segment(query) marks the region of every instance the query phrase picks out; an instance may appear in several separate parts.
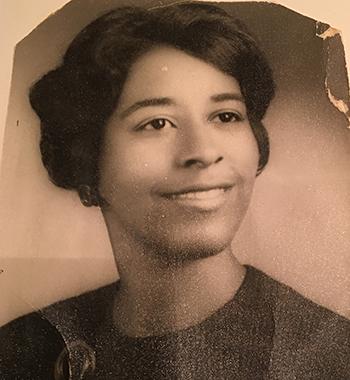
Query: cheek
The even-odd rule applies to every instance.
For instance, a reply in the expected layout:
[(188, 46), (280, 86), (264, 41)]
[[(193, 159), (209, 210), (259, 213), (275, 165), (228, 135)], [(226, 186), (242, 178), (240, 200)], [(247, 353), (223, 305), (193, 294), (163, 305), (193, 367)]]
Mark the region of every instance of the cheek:
[(147, 190), (154, 185), (157, 180), (162, 176), (166, 176), (168, 168), (167, 163), (159, 149), (150, 149), (147, 145), (131, 141), (125, 142), (122, 138), (111, 140), (105, 146), (100, 161), (100, 191), (106, 193), (119, 191), (140, 192)]
[(250, 130), (246, 130), (234, 139), (232, 139), (231, 144), (227, 144), (226, 149), (227, 154), (230, 158), (230, 161), (235, 165), (235, 169), (239, 172), (241, 176), (249, 182), (255, 178), (259, 161), (259, 152), (257, 142), (253, 134)]

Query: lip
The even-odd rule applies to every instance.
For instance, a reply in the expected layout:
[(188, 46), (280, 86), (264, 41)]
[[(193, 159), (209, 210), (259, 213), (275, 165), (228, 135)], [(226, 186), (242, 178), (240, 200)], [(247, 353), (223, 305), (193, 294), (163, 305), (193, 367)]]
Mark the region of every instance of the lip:
[(192, 185), (172, 191), (161, 193), (162, 197), (183, 207), (187, 208), (196, 209), (200, 211), (213, 211), (219, 209), (226, 201), (228, 194), (235, 185), (231, 183), (224, 183), (220, 184), (212, 184), (214, 185), (202, 184)]
[(217, 184), (197, 184), (191, 185), (177, 189), (163, 192), (160, 193), (161, 196), (169, 199), (175, 197), (173, 196), (177, 196), (189, 193), (203, 192), (220, 189), (226, 191), (231, 189), (234, 185), (233, 183), (221, 183)]

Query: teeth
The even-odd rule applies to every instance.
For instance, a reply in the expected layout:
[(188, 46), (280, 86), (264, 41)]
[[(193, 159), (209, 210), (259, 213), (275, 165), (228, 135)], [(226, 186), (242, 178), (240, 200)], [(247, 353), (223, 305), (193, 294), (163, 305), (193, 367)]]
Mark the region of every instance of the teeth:
[(198, 200), (205, 199), (209, 199), (217, 197), (225, 191), (224, 189), (211, 189), (213, 190), (204, 191), (188, 192), (188, 193), (172, 195), (171, 199), (200, 199)]

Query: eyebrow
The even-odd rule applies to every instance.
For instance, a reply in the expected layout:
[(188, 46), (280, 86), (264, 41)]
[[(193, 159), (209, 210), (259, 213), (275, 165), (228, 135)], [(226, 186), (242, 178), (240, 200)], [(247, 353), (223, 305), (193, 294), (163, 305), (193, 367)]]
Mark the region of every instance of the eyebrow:
[(172, 99), (167, 97), (162, 97), (158, 98), (152, 98), (146, 99), (139, 101), (136, 102), (129, 107), (122, 111), (120, 116), (122, 119), (127, 117), (128, 116), (132, 113), (141, 108), (147, 107), (158, 106), (164, 106), (175, 105), (176, 102)]
[(221, 102), (229, 100), (239, 101), (240, 102), (245, 103), (244, 99), (242, 95), (237, 93), (221, 93), (223, 94), (219, 94), (211, 96), (210, 99), (215, 102)]
[[(161, 97), (159, 98), (151, 98), (138, 101), (134, 103), (123, 111), (121, 113), (120, 118), (123, 119), (136, 111), (141, 108), (157, 106), (165, 106), (176, 105), (175, 100), (168, 97)], [(225, 101), (230, 100), (239, 101), (244, 103), (244, 99), (242, 95), (237, 93), (222, 93), (220, 94), (213, 95), (209, 98), (216, 103)]]

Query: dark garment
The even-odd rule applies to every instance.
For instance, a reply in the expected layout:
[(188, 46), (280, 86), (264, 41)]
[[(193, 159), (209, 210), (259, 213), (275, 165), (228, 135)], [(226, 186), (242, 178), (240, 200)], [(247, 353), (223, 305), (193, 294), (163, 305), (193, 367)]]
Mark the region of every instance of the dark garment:
[(247, 266), (247, 275), (233, 299), (207, 319), (197, 325), (178, 332), (156, 337), (132, 338), (121, 335), (114, 326), (112, 319), (113, 296), (118, 289), (118, 282), (71, 299), (60, 302), (41, 311), (19, 318), (0, 329), (0, 379), (39, 379), (50, 380), (61, 374), (59, 378), (68, 378), (69, 370), (73, 379), (208, 379), (279, 379), (283, 380), (302, 379), (350, 379), (350, 321), (308, 300), (290, 288), (276, 281), (254, 268)]

